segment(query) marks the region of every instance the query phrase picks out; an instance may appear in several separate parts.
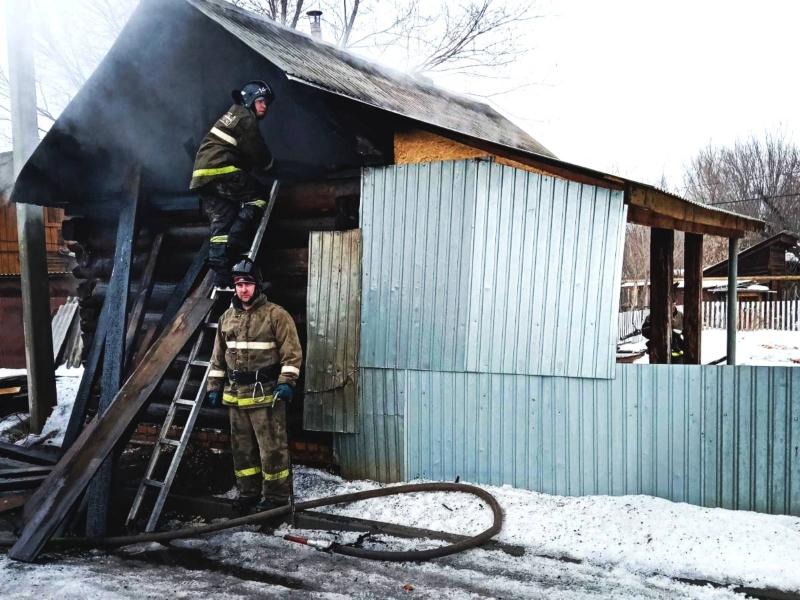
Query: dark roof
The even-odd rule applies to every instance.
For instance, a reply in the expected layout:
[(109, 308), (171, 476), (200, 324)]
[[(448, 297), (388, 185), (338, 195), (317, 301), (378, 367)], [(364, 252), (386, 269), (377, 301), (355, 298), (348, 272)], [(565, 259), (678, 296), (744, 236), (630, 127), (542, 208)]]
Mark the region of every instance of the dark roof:
[(550, 151), (487, 104), (449, 92), (428, 82), (366, 60), (330, 44), (313, 38), (295, 30), (283, 27), (271, 20), (237, 8), (221, 0), (185, 0), (286, 73), (289, 79), (362, 103), (444, 129), (502, 145), (554, 158)]
[[(788, 231), (782, 231), (777, 234), (738, 252), (738, 261), (745, 259), (770, 246), (777, 246), (785, 251), (791, 248), (797, 247), (799, 239), (798, 236)], [(727, 273), (728, 264), (728, 260), (726, 259), (704, 269), (703, 274), (706, 276), (711, 276), (715, 273), (719, 273), (723, 274)]]

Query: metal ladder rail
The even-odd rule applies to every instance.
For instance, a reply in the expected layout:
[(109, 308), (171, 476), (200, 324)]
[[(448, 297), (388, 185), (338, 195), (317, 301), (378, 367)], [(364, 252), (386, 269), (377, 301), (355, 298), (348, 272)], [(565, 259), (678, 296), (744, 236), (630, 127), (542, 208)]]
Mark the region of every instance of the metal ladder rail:
[[(187, 446), (205, 394), (205, 389), (211, 362), (197, 360), (197, 355), (210, 329), (216, 329), (217, 323), (212, 323), (208, 314), (189, 355), (171, 403), (155, 444), (143, 478), (138, 488), (126, 521), (127, 528), (135, 521), (148, 488), (158, 488), (158, 493), (145, 530), (147, 532), (154, 531), (185, 450)], [(269, 202), (265, 210), (247, 256), (254, 261), (260, 247), (277, 195), (280, 183), (276, 180), (272, 185)], [(191, 409), (179, 440), (167, 437), (179, 406), (187, 406)], [(163, 481), (152, 479), (163, 447), (172, 445), (175, 449)], [(183, 393), (189, 380), (192, 367), (205, 367), (195, 399), (183, 398)], [(211, 294), (212, 299), (217, 299), (218, 294), (225, 290), (214, 288)]]

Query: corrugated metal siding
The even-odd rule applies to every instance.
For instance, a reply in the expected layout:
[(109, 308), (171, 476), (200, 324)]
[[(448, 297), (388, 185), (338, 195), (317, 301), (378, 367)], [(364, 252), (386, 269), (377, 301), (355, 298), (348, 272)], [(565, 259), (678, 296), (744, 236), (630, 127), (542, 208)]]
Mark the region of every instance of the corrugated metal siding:
[(321, 431), (358, 432), (357, 378), (357, 363), (360, 328), (361, 274), (361, 231), (311, 232), (309, 244), (309, 269), (307, 303), (307, 352), (305, 378), (304, 417), (304, 429)]
[(481, 161), (456, 161), (367, 169), (364, 174), (361, 205), (364, 252), (361, 365), (370, 367), (597, 377), (612, 377), (619, 279), (624, 239), (625, 210), (622, 193)]
[(359, 434), (334, 433), (334, 449), (336, 460), (346, 478), (369, 479), (386, 482), (406, 480), (405, 455), (405, 433), (404, 426), (406, 375), (404, 371), (361, 368), (359, 384), (360, 391)]
[(408, 477), (451, 480), (457, 476), (469, 481), (519, 487), (560, 495), (611, 494), (647, 494), (700, 505), (800, 515), (800, 369), (777, 367), (727, 367), (618, 364), (614, 380), (406, 371)]

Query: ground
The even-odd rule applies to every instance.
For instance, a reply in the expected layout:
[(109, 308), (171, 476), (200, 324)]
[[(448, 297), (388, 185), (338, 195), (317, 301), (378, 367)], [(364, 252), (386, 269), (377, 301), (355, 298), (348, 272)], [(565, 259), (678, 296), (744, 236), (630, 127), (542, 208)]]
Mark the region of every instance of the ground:
[[(496, 550), (472, 550), (451, 557), (418, 564), (374, 562), (325, 553), (281, 539), (286, 525), (272, 534), (261, 534), (253, 527), (220, 532), (207, 537), (174, 542), (177, 547), (192, 550), (194, 564), (177, 566), (145, 544), (110, 553), (96, 551), (45, 555), (40, 564), (22, 564), (0, 555), (0, 585), (4, 598), (193, 598), (198, 597), (448, 598), (744, 598), (730, 589), (696, 586), (678, 582), (676, 578), (712, 580), (722, 584), (800, 592), (800, 518), (704, 508), (643, 496), (563, 498), (505, 487), (484, 486), (499, 499), (506, 516), (498, 540), (524, 547), (525, 555), (518, 558)], [(491, 512), (476, 498), (462, 494), (431, 493), (391, 497), (325, 509), (331, 512), (465, 534), (476, 533), (491, 524)], [(366, 481), (346, 481), (317, 469), (298, 469), (296, 487), (299, 500), (369, 489), (379, 484)], [(403, 549), (435, 542), (376, 538), (366, 543), (381, 549)], [(298, 532), (312, 538), (352, 541), (356, 534), (334, 534), (330, 532)], [(581, 565), (540, 556), (580, 559)]]
[[(794, 331), (764, 330), (756, 331), (742, 331), (737, 333), (736, 365), (781, 366), (800, 366), (800, 332)], [(701, 363), (706, 364), (726, 356), (727, 331), (722, 329), (704, 329), (702, 333), (702, 350)], [(645, 343), (643, 339), (641, 341), (629, 342), (619, 348), (627, 351), (645, 350)], [(634, 362), (639, 363), (649, 363), (647, 354)]]
[[(175, 550), (140, 545), (112, 552), (91, 551), (44, 555), (38, 564), (17, 563), (0, 554), (0, 588), (3, 598), (196, 598), (528, 598), (744, 598), (733, 587), (771, 588), (800, 594), (800, 518), (704, 508), (646, 496), (559, 497), (506, 487), (483, 486), (498, 498), (506, 517), (498, 540), (525, 548), (524, 556), (517, 557), (495, 550), (479, 549), (425, 563), (391, 563), (367, 561), (326, 553), (282, 539), (286, 526), (268, 535), (251, 526), (173, 543)], [(327, 508), (329, 512), (465, 534), (474, 534), (490, 525), (490, 512), (478, 499), (462, 494), (414, 494)], [(773, 332), (740, 332), (739, 357), (742, 363), (791, 365), (800, 355), (800, 334)], [(299, 500), (369, 489), (379, 484), (367, 481), (346, 481), (322, 471), (298, 468), (296, 487)], [(39, 441), (58, 443), (81, 375), (79, 371), (59, 372), (59, 405)], [(371, 537), (365, 544), (384, 549), (405, 549), (433, 542)], [(703, 333), (709, 354), (724, 348), (724, 332), (708, 330)], [(352, 543), (355, 535), (326, 532), (298, 532), (311, 538)], [(18, 428), (19, 416), (0, 421), (0, 438)], [(696, 586), (677, 579), (710, 580), (727, 587)], [(580, 564), (556, 558), (580, 560)]]

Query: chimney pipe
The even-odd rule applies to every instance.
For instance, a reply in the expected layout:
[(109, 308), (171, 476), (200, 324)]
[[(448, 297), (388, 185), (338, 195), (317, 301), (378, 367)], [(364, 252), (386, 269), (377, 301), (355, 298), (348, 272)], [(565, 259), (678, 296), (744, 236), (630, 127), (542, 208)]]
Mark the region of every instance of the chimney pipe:
[(322, 39), (321, 28), (321, 21), (322, 11), (318, 10), (311, 10), (306, 13), (310, 20), (310, 30), (312, 37), (318, 39)]

